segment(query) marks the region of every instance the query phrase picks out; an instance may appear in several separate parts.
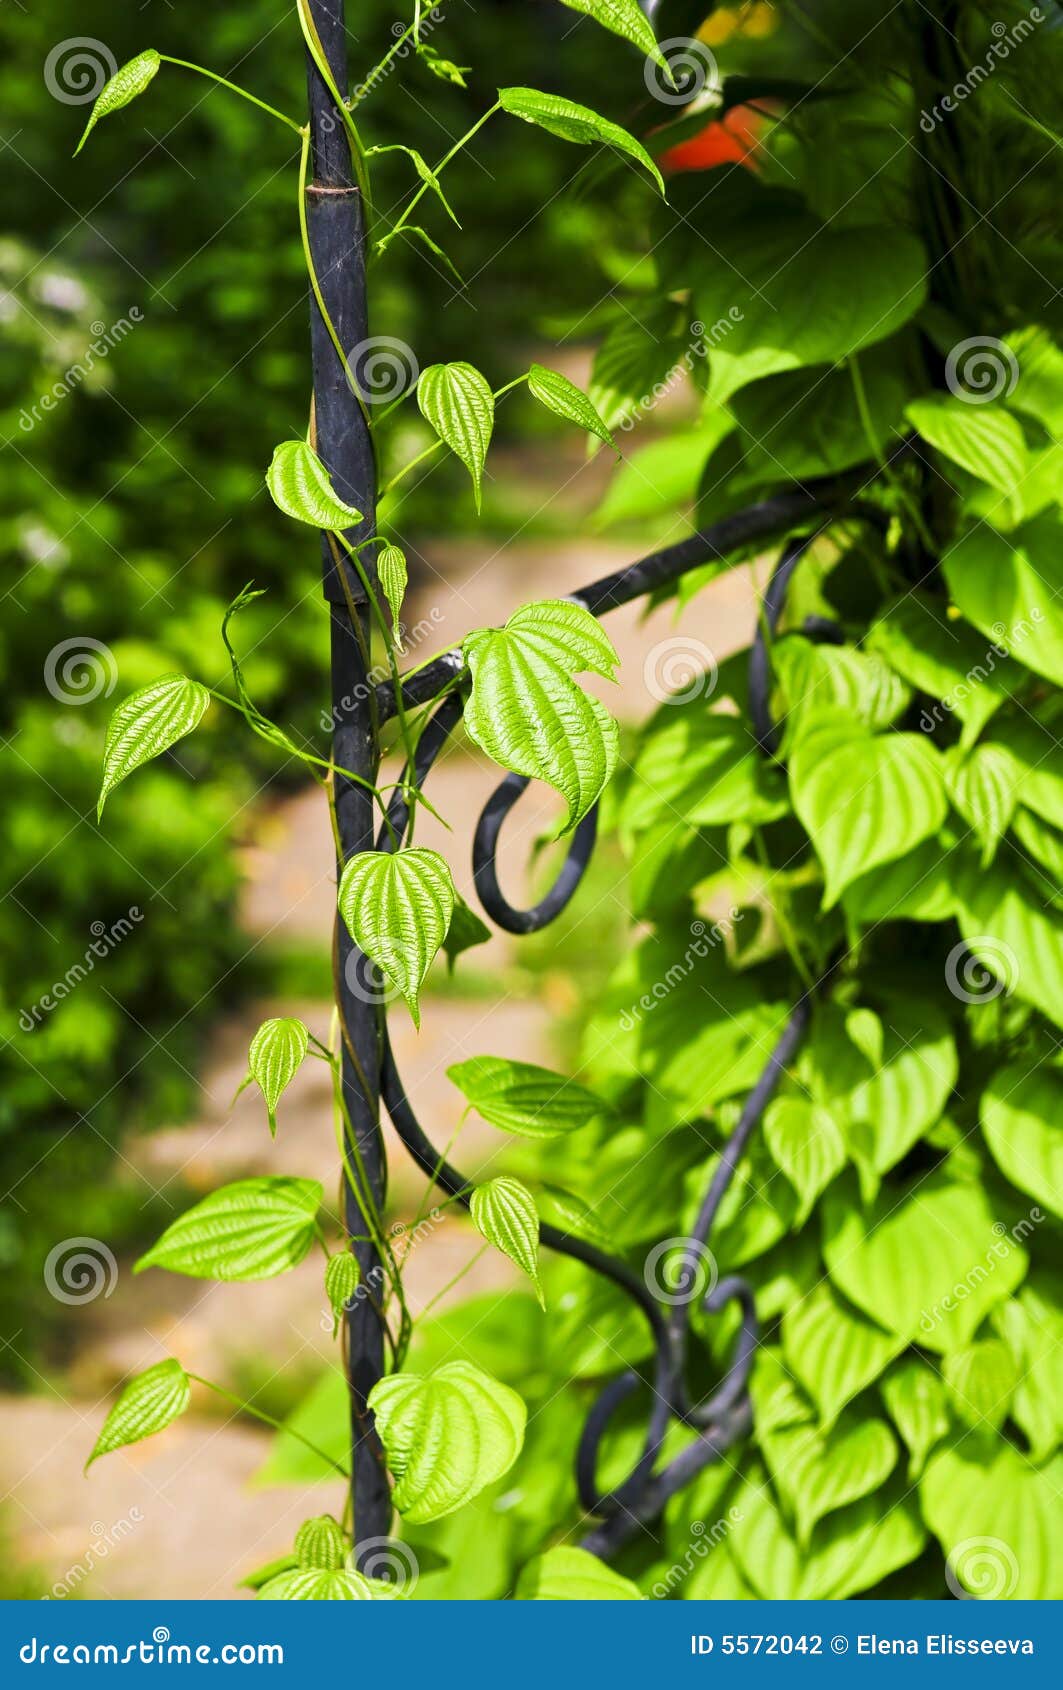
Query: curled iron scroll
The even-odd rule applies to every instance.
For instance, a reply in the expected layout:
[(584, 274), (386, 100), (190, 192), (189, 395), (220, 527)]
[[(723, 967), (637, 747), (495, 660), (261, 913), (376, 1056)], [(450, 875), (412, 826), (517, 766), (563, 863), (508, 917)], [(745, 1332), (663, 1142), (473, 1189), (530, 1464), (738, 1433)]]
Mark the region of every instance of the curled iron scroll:
[[(627, 1262), (582, 1237), (544, 1222), (539, 1235), (544, 1246), (584, 1263), (632, 1299), (648, 1321), (653, 1347), (652, 1378), (630, 1368), (606, 1385), (591, 1408), (577, 1449), (576, 1474), (581, 1505), (596, 1521), (582, 1545), (602, 1558), (613, 1552), (698, 1473), (748, 1433), (753, 1420), (748, 1385), (759, 1332), (752, 1288), (740, 1275), (725, 1275), (700, 1299), (703, 1311), (714, 1314), (735, 1301), (741, 1317), (730, 1361), (714, 1391), (700, 1404), (688, 1400), (686, 1370), (693, 1300), (666, 1298)], [(592, 810), (577, 829), (559, 874), (549, 892), (527, 911), (514, 908), (502, 894), (497, 873), (497, 846), (503, 823), (529, 784), (525, 777), (509, 773), (489, 799), (476, 827), (473, 850), (474, 882), (487, 915), (514, 934), (539, 931), (561, 912), (576, 891), (593, 851), (597, 816)], [(690, 1235), (679, 1244), (679, 1279), (696, 1274), (725, 1196), (766, 1107), (807, 1032), (813, 999), (806, 993), (791, 1012), (728, 1140), (724, 1143)], [(434, 1147), (415, 1115), (398, 1072), (385, 1025), (382, 1042), (381, 1095), (397, 1134), (420, 1169), (446, 1193), (467, 1206), (474, 1185)], [(767, 638), (776, 631), (793, 573), (815, 536), (807, 535), (788, 542), (766, 596), (764, 629), (759, 630), (750, 656), (750, 692), (754, 731), (766, 755), (777, 753), (777, 732), (768, 708), (769, 674)], [(650, 558), (575, 595), (597, 615), (703, 563), (716, 549), (703, 535)], [(410, 787), (421, 788), (463, 711), (461, 692), (449, 691), (422, 733), (413, 764), (393, 793), (376, 848), (391, 851), (400, 847), (410, 822)], [(641, 1454), (624, 1480), (606, 1492), (597, 1482), (601, 1446), (616, 1411), (640, 1389), (649, 1386), (652, 1398)], [(733, 544), (830, 513), (807, 492), (782, 496), (730, 520), (726, 536)], [(657, 1464), (671, 1423), (686, 1425), (695, 1436), (661, 1469)], [(451, 653), (439, 661), (439, 689), (461, 677), (460, 657)], [(827, 624), (804, 630), (814, 637), (836, 639), (837, 631)], [(417, 702), (428, 700), (424, 669), (418, 676)], [(383, 714), (391, 714), (387, 692), (380, 697)]]

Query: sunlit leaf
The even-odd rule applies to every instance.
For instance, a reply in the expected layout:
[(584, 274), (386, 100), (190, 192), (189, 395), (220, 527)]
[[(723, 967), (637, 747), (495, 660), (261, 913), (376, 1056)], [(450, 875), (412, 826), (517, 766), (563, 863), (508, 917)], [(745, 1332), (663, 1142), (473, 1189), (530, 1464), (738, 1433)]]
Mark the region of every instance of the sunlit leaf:
[(135, 1265), (135, 1273), (154, 1266), (191, 1276), (222, 1281), (245, 1281), (271, 1278), (294, 1267), (304, 1258), (314, 1241), (316, 1216), (324, 1195), (318, 1181), (288, 1177), (260, 1176), (222, 1186), (175, 1220)]
[(207, 687), (182, 675), (163, 677), (138, 690), (115, 710), (108, 725), (97, 817), (101, 817), (106, 797), (123, 779), (137, 768), (170, 748), (199, 724), (211, 700)]
[(514, 1594), (517, 1600), (577, 1600), (588, 1601), (611, 1600), (642, 1600), (641, 1594), (636, 1585), (613, 1570), (596, 1555), (572, 1545), (557, 1545), (522, 1568)]
[(85, 129), (75, 151), (75, 157), (82, 150), (91, 132), (100, 119), (124, 107), (145, 90), (157, 74), (162, 61), (157, 51), (149, 49), (137, 55), (120, 68), (105, 84), (97, 98)]
[(294, 519), (320, 529), (340, 533), (361, 521), (361, 512), (347, 504), (336, 493), (325, 465), (305, 440), (290, 440), (276, 447), (266, 477), (266, 483), (274, 502), (282, 512)]
[(443, 442), (451, 448), (469, 471), (473, 482), (477, 511), (481, 506), (483, 473), (494, 424), (494, 397), (489, 384), (480, 372), (468, 362), (431, 365), (421, 372), (417, 390), (418, 403), (422, 413)]
[(340, 881), (338, 899), (340, 913), (353, 939), (387, 979), (402, 993), (416, 1025), (420, 1025), (419, 992), (433, 960), (446, 938), (454, 908), (455, 894), (450, 868), (440, 853), (420, 846), (390, 853), (370, 851), (358, 853), (346, 863)]
[(285, 1017), (267, 1020), (259, 1028), (252, 1040), (249, 1051), (249, 1071), (261, 1090), (266, 1103), (271, 1134), (275, 1137), (277, 1128), (276, 1111), (280, 1097), (298, 1070), (307, 1052), (309, 1035), (305, 1024), (296, 1018)]
[(190, 1398), (190, 1386), (184, 1370), (176, 1360), (167, 1359), (148, 1368), (125, 1385), (109, 1413), (86, 1464), (86, 1468), (102, 1455), (141, 1440), (171, 1424), (187, 1408)]
[(482, 1055), (448, 1068), (447, 1075), (483, 1119), (500, 1130), (531, 1137), (549, 1137), (580, 1128), (604, 1112), (607, 1106), (589, 1090), (564, 1076), (532, 1064)]
[(467, 1361), (450, 1361), (424, 1377), (400, 1372), (380, 1380), (371, 1390), (368, 1401), (396, 1483), (392, 1499), (395, 1507), (410, 1524), (439, 1519), (453, 1512), (508, 1471), (522, 1448), (526, 1415), (525, 1405), (518, 1394)]
[(499, 89), (499, 103), (507, 112), (560, 138), (579, 144), (605, 144), (631, 158), (649, 172), (662, 196), (665, 192), (663, 179), (657, 166), (641, 144), (623, 128), (588, 108), (562, 96), (524, 87)]
[(508, 1176), (499, 1176), (475, 1188), (470, 1199), (471, 1217), (479, 1232), (514, 1262), (530, 1278), (541, 1306), (545, 1306), (538, 1266), (539, 1218), (533, 1194), (520, 1181)]

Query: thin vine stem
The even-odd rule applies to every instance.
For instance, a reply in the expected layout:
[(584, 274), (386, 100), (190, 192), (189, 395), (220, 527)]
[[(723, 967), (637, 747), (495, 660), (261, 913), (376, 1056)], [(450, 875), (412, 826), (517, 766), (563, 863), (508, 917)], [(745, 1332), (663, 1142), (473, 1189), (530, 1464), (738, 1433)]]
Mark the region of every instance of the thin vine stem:
[(237, 95), (277, 119), (298, 135), (303, 134), (303, 127), (296, 121), (250, 92), (217, 73), (201, 65), (165, 54), (159, 54), (161, 62), (185, 69), (207, 78)]
[(233, 1404), (242, 1412), (246, 1412), (276, 1431), (294, 1438), (331, 1467), (338, 1475), (346, 1480), (350, 1480), (350, 1471), (291, 1425), (277, 1419), (236, 1394), (208, 1379), (192, 1372), (187, 1372), (186, 1376), (189, 1380), (201, 1385)]

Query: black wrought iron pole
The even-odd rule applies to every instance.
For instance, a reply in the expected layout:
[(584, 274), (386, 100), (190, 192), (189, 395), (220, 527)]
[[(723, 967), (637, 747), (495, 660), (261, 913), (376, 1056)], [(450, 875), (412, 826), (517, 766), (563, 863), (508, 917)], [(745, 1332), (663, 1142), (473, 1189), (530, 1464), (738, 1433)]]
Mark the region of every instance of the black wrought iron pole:
[[(357, 368), (357, 349), (367, 340), (366, 211), (356, 182), (346, 130), (327, 86), (311, 55), (308, 70), (312, 173), (306, 196), (310, 253), (324, 306), (350, 367)], [(378, 1249), (369, 1238), (357, 1193), (345, 1187), (346, 1222), (360, 1268), (361, 1285), (347, 1316), (347, 1365), (351, 1402), (352, 1497), (355, 1543), (361, 1547), (388, 1534), (392, 1510), (383, 1455), (365, 1400), (384, 1370), (384, 1333), (379, 1307), (385, 1281)], [(375, 698), (370, 675), (370, 631), (364, 589), (333, 543), (323, 537), (324, 589), (330, 610), (333, 747), (336, 765), (364, 779), (375, 780), (379, 756)], [(338, 918), (334, 949), (338, 1001), (343, 1027), (343, 1089), (350, 1124), (348, 1158), (368, 1204), (380, 1213), (385, 1196), (386, 1166), (379, 1120), (380, 1029), (364, 961)], [(346, 538), (354, 545), (375, 533), (376, 482), (373, 447), (368, 420), (314, 296), (310, 296), (316, 447), (340, 496), (364, 516)], [(355, 780), (335, 777), (340, 867), (353, 853), (373, 847), (372, 795)], [(344, 0), (307, 0), (307, 6), (337, 90), (346, 95), (347, 67)], [(372, 575), (371, 547), (360, 558)]]

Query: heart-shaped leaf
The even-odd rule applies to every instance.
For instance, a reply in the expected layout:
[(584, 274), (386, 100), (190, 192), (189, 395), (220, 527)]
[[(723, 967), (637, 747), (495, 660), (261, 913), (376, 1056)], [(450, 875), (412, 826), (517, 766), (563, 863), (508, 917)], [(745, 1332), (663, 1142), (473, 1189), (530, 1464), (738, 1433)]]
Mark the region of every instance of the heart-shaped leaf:
[(906, 412), (907, 418), (926, 441), (944, 456), (971, 474), (1005, 493), (1015, 490), (1028, 472), (1030, 458), (1021, 425), (1016, 417), (999, 404), (975, 405), (954, 395), (936, 394), (910, 403)]
[(457, 1361), (444, 1364), (425, 1377), (400, 1372), (377, 1382), (367, 1398), (395, 1481), (393, 1504), (410, 1524), (444, 1518), (505, 1474), (515, 1462), (523, 1443), (527, 1409), (518, 1394), (469, 1362)]
[[(723, 403), (748, 383), (772, 374), (839, 362), (886, 339), (919, 311), (926, 296), (927, 255), (918, 239), (894, 225), (845, 226), (830, 225), (790, 200), (773, 203), (768, 197), (772, 190), (759, 189), (740, 215), (718, 219), (694, 287), (695, 312), (704, 323), (725, 325), (708, 360), (710, 395)], [(814, 395), (822, 385), (822, 371), (816, 371)]]
[(108, 726), (104, 754), (103, 773), (96, 818), (101, 817), (106, 797), (127, 776), (137, 768), (170, 748), (199, 724), (211, 700), (207, 687), (182, 675), (169, 675), (155, 681), (131, 695), (114, 711)]
[(282, 512), (296, 520), (323, 530), (340, 533), (362, 520), (361, 512), (344, 502), (335, 491), (325, 464), (304, 440), (290, 440), (276, 447), (266, 477), (266, 483), (274, 502)]
[(251, 1076), (259, 1086), (266, 1103), (271, 1134), (275, 1137), (277, 1128), (276, 1111), (280, 1097), (304, 1060), (308, 1046), (308, 1030), (301, 1020), (286, 1017), (267, 1020), (260, 1026), (251, 1043), (249, 1051), (249, 1068)]
[(477, 630), (466, 637), (462, 650), (472, 676), (472, 691), (465, 710), (464, 724), (473, 741), (502, 768), (545, 781), (563, 795), (570, 807), (564, 830), (572, 830), (597, 800), (614, 770), (620, 745), (616, 723), (597, 699), (585, 693), (572, 676), (589, 669), (610, 677), (617, 659), (611, 644), (586, 609), (566, 601), (544, 601), (523, 607), (502, 629)]
[(532, 1064), (483, 1055), (448, 1068), (447, 1075), (486, 1122), (500, 1130), (540, 1139), (579, 1129), (604, 1112), (607, 1106), (589, 1090), (564, 1076)]
[(1019, 879), (997, 862), (988, 869), (963, 874), (959, 881), (958, 925), (970, 952), (988, 973), (968, 982), (962, 972), (952, 977), (951, 990), (971, 1004), (1012, 993), (1063, 1025), (1063, 920), (1025, 879)]
[(1009, 827), (1020, 796), (1021, 768), (1004, 747), (990, 743), (977, 745), (968, 755), (956, 746), (944, 755), (945, 786), (955, 807), (971, 827), (982, 848), (982, 864), (987, 867), (993, 859), (999, 842)]
[(777, 1490), (795, 1522), (800, 1545), (807, 1550), (816, 1522), (834, 1511), (877, 1490), (885, 1482), (897, 1462), (897, 1444), (888, 1426), (881, 1420), (867, 1419), (851, 1410), (829, 1432), (807, 1425), (778, 1430), (763, 1438), (763, 1452)]
[(145, 90), (157, 74), (162, 61), (157, 51), (149, 49), (137, 55), (120, 68), (106, 83), (98, 96), (74, 155), (80, 153), (95, 125), (104, 117), (124, 107)]
[(494, 426), (494, 397), (489, 384), (480, 372), (466, 361), (428, 366), (420, 375), (417, 391), (418, 403), (422, 413), (444, 443), (451, 448), (468, 469), (472, 479), (477, 510), (481, 508), (483, 472)]
[(797, 741), (790, 758), (790, 782), (795, 810), (811, 837), (825, 872), (824, 909), (832, 907), (846, 887), (867, 870), (900, 857), (940, 830), (948, 809), (940, 756), (920, 734), (891, 732), (877, 737), (847, 717), (826, 714), (815, 719)]
[(1053, 516), (1043, 516), (1006, 535), (983, 522), (974, 525), (956, 539), (942, 556), (942, 570), (958, 609), (991, 641), (1032, 671), (1060, 685), (1063, 681), (1063, 526)]
[(99, 1457), (119, 1448), (139, 1441), (171, 1424), (187, 1408), (190, 1398), (189, 1381), (181, 1365), (175, 1359), (167, 1359), (152, 1366), (129, 1381), (110, 1410), (86, 1464), (86, 1469)]
[(642, 1600), (641, 1593), (636, 1585), (616, 1572), (591, 1552), (570, 1545), (558, 1545), (522, 1568), (514, 1593), (517, 1600)]
[(297, 1265), (306, 1255), (314, 1239), (316, 1215), (324, 1196), (320, 1182), (307, 1179), (263, 1176), (235, 1182), (220, 1188), (175, 1220), (155, 1244), (134, 1266), (137, 1273), (154, 1266), (195, 1277), (227, 1281), (248, 1281), (271, 1278)]
[(541, 1307), (545, 1307), (538, 1266), (539, 1218), (534, 1197), (525, 1185), (510, 1176), (499, 1176), (475, 1188), (470, 1199), (471, 1217), (479, 1232), (514, 1262), (531, 1280)]
[(1019, 1381), (1019, 1372), (1014, 1355), (1006, 1342), (998, 1338), (987, 1338), (945, 1357), (943, 1372), (953, 1407), (959, 1419), (974, 1429), (998, 1431), (1008, 1414), (1013, 1393)]
[(803, 1200), (794, 1225), (802, 1226), (820, 1194), (846, 1163), (847, 1153), (842, 1135), (829, 1110), (802, 1097), (785, 1097), (773, 1101), (764, 1117), (764, 1136), (773, 1159)]
[(925, 1519), (939, 1541), (947, 1563), (949, 1583), (954, 1592), (983, 1599), (1058, 1600), (1063, 1596), (1063, 1565), (1054, 1547), (1060, 1485), (1063, 1481), (1063, 1458), (1057, 1457), (1040, 1471), (1008, 1443), (967, 1436), (956, 1448), (943, 1450), (932, 1458), (921, 1481), (920, 1502)]
[(339, 911), (355, 943), (404, 997), (416, 1026), (420, 1025), (419, 992), (431, 964), (447, 936), (456, 898), (450, 869), (444, 858), (434, 850), (416, 847), (391, 853), (373, 851), (358, 853), (347, 862), (341, 877), (338, 897)]
[(1031, 1070), (1026, 1062), (1003, 1067), (994, 1075), (981, 1101), (982, 1130), (996, 1163), (1011, 1182), (1058, 1216), (1063, 1216), (1063, 1072), (1044, 1066)]
[(528, 377), (529, 392), (547, 409), (599, 438), (606, 444), (615, 447), (613, 435), (586, 394), (566, 377), (539, 364), (533, 364)]
[(946, 1388), (937, 1369), (914, 1356), (901, 1359), (879, 1384), (884, 1403), (910, 1452), (909, 1480), (915, 1480), (922, 1471), (929, 1452), (949, 1430), (950, 1420)]
[(505, 111), (558, 137), (577, 144), (604, 144), (632, 159), (648, 171), (663, 198), (665, 192), (663, 179), (657, 166), (641, 144), (623, 128), (588, 108), (564, 97), (525, 87), (499, 89), (499, 103)]
[(822, 1282), (784, 1313), (782, 1325), (783, 1346), (786, 1364), (816, 1404), (824, 1424), (832, 1424), (844, 1406), (864, 1388), (878, 1378), (906, 1343), (864, 1316), (838, 1296), (828, 1283)]
[(891, 1189), (866, 1214), (842, 1195), (830, 1192), (824, 1203), (824, 1256), (832, 1281), (850, 1300), (903, 1341), (917, 1341), (925, 1348), (946, 1353), (967, 1345), (984, 1316), (1022, 1281), (1028, 1264), (1025, 1250), (999, 1230), (989, 1198), (981, 1187), (937, 1175), (919, 1182), (905, 1195)]

